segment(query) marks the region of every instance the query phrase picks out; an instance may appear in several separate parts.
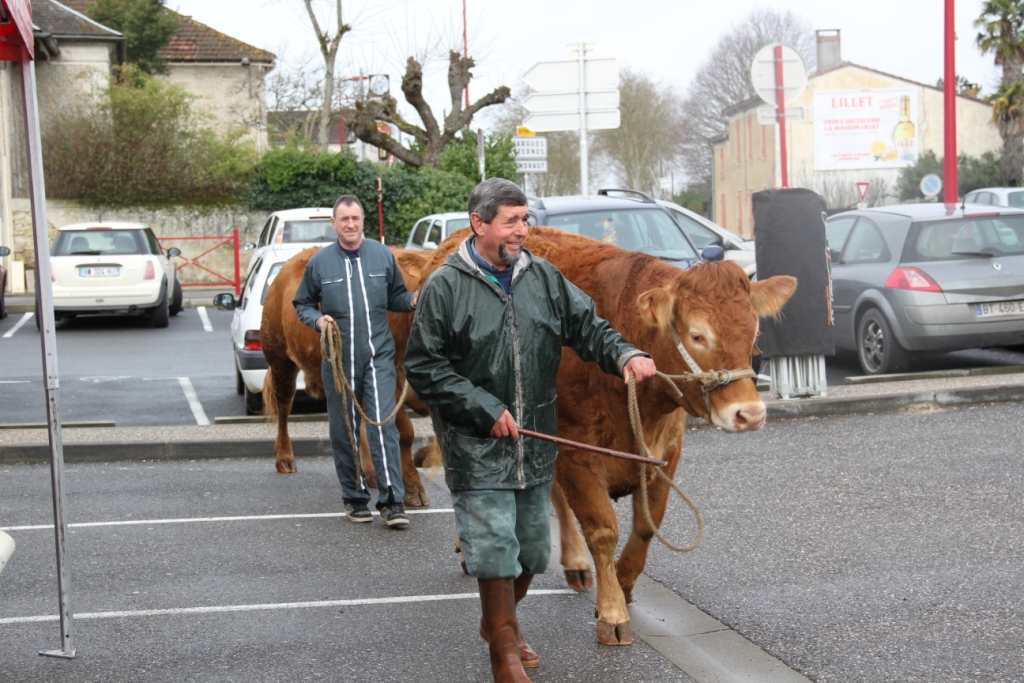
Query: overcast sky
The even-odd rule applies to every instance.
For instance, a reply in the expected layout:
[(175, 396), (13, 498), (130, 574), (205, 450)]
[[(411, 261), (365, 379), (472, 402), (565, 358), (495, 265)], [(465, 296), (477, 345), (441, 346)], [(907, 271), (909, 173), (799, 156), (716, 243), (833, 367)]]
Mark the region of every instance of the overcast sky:
[[(579, 2), (567, 0), (466, 0), (470, 54), (478, 61), (470, 88), (473, 100), (503, 83), (515, 89), (522, 74), (536, 61), (565, 59), (567, 45), (580, 39), (597, 44), (598, 56), (617, 58), (622, 66), (640, 70), (682, 92), (721, 36), (757, 7), (791, 12), (808, 22), (812, 29), (841, 29), (842, 59), (930, 85), (943, 75), (944, 5), (940, 0), (594, 0)], [(446, 103), (446, 49), (462, 47), (462, 0), (343, 0), (344, 20), (354, 28), (343, 40), (337, 67), (339, 76), (388, 72), (392, 79), (392, 94), (402, 101), (398, 86), (407, 56), (428, 54), (426, 91), (438, 117)], [(244, 42), (277, 53), (284, 65), (320, 58), (302, 0), (168, 0), (167, 6)], [(957, 72), (982, 86), (983, 94), (993, 92), (1000, 76), (990, 56), (982, 56), (976, 47), (974, 23), (983, 0), (956, 0)], [(324, 17), (333, 0), (314, 0)]]

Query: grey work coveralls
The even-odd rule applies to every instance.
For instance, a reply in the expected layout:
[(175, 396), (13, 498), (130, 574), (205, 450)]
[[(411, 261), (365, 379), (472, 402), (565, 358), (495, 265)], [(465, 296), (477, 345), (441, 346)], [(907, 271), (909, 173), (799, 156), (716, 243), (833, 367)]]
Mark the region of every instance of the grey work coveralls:
[[(302, 322), (316, 330), (316, 322), (324, 313), (333, 316), (342, 339), (344, 372), (369, 418), (379, 422), (392, 411), (395, 405), (396, 375), (394, 360), (395, 346), (386, 315), (387, 310), (402, 312), (413, 311), (412, 294), (407, 291), (394, 256), (389, 248), (373, 240), (364, 239), (354, 259), (349, 258), (338, 242), (323, 248), (310, 259), (292, 302)], [(322, 363), (322, 373), (328, 411), (330, 436), (337, 475), (342, 488), (343, 501), (369, 503), (370, 496), (363, 480), (357, 480), (354, 455), (343, 421), (341, 397), (335, 391), (330, 364)], [(393, 420), (383, 427), (367, 427), (367, 437), (378, 484), (377, 507), (404, 500), (404, 487), (401, 475), (399, 436)], [(350, 401), (348, 420), (358, 447), (360, 418)]]

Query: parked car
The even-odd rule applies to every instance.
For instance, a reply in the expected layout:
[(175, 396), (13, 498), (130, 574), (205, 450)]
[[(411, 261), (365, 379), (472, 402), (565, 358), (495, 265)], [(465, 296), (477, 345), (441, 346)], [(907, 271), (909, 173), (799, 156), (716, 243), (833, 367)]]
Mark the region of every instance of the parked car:
[[(0, 262), (0, 319), (5, 319), (7, 316), (5, 300), (6, 282), (6, 270), (4, 267), (2, 262)], [(5, 246), (0, 246), (0, 257), (4, 257), (10, 255), (10, 249)]]
[(405, 246), (408, 249), (434, 249), (450, 234), (460, 229), (470, 225), (469, 213), (465, 212), (449, 212), (429, 215), (416, 221)]
[(182, 290), (171, 258), (181, 253), (177, 248), (163, 249), (149, 226), (132, 222), (98, 222), (66, 225), (59, 228), (50, 252), (54, 317), (57, 321), (83, 314), (147, 315), (154, 327), (168, 327), (169, 317), (179, 314), (183, 304)]
[[(547, 226), (586, 236), (597, 240), (615, 244), (625, 249), (651, 254), (682, 268), (687, 268), (702, 260), (701, 252), (682, 229), (667, 209), (641, 191), (602, 189), (594, 196), (529, 197), (529, 217), (531, 225)], [(708, 261), (722, 258), (721, 249), (713, 248), (708, 254)]]
[(755, 242), (733, 233), (703, 216), (672, 202), (657, 199), (657, 203), (668, 209), (699, 250), (715, 244), (725, 250), (725, 259), (735, 261), (742, 267), (749, 277), (753, 278), (756, 274)]
[(967, 204), (936, 204), (888, 206), (847, 212), (828, 218), (826, 233), (832, 265), (834, 327), (836, 348), (857, 352), (863, 371), (870, 376), (905, 371), (914, 353), (1024, 344), (1024, 210)]
[(247, 278), (257, 260), (270, 250), (291, 249), (296, 252), (311, 246), (320, 246), (337, 240), (337, 236), (331, 223), (332, 208), (317, 207), (319, 208), (300, 208), (277, 211), (270, 214), (261, 231), (256, 243), (247, 242), (242, 245), (244, 249), (253, 250), (247, 270)]
[(964, 203), (969, 203), (996, 206), (1004, 206), (1018, 208), (1024, 208), (1024, 188), (1016, 187), (999, 187), (995, 188), (985, 188), (973, 191), (964, 196)]
[[(238, 299), (232, 293), (222, 293), (214, 297), (213, 303), (220, 310), (234, 310), (231, 327), (231, 337), (235, 361), (237, 393), (245, 397), (246, 414), (258, 414), (263, 408), (262, 393), (264, 380), (268, 365), (263, 353), (260, 335), (263, 309), (268, 289), (286, 261), (306, 247), (289, 246), (266, 250), (254, 258)], [(300, 371), (297, 382), (297, 388), (302, 391), (305, 387), (304, 376)]]

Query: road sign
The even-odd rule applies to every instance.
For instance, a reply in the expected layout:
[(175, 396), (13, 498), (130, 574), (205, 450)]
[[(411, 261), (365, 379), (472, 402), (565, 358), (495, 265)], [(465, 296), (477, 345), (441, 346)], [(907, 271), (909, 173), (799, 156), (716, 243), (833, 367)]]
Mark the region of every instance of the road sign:
[(932, 198), (937, 196), (940, 192), (943, 186), (942, 178), (936, 174), (928, 174), (921, 179), (920, 186), (920, 190), (925, 197)]
[[(784, 104), (790, 104), (801, 95), (806, 87), (807, 75), (803, 61), (799, 54), (791, 47), (776, 43), (763, 47), (756, 55), (751, 66), (751, 82), (758, 96), (767, 103), (778, 106), (778, 92), (777, 75), (781, 76)], [(777, 69), (778, 61), (775, 55), (775, 47), (781, 47), (781, 73)]]
[[(757, 108), (757, 113), (758, 123), (762, 125), (772, 125), (777, 123), (779, 110), (773, 106), (765, 106)], [(787, 123), (799, 123), (805, 121), (805, 111), (803, 107), (786, 107), (783, 116)]]
[(524, 159), (547, 159), (547, 139), (543, 137), (513, 137), (514, 149), (514, 155), (517, 160)]
[(860, 181), (855, 183), (858, 194), (861, 202), (864, 202), (866, 199), (867, 193), (870, 183), (864, 181)]
[[(575, 60), (566, 60), (538, 62), (523, 75), (523, 81), (534, 90), (542, 92), (559, 92), (576, 91), (580, 89), (579, 74), (579, 61)], [(584, 58), (586, 91), (617, 89), (619, 83), (619, 72), (617, 58)]]
[[(533, 93), (525, 97), (522, 102), (523, 107), (532, 113), (551, 113), (574, 112), (579, 111), (580, 99), (578, 91), (570, 92), (545, 92)], [(584, 106), (587, 111), (606, 109), (618, 109), (620, 105), (619, 91), (617, 89), (597, 91), (591, 89), (588, 83), (588, 88), (584, 95)]]
[(546, 159), (526, 159), (524, 160), (516, 159), (517, 173), (543, 173), (547, 172), (548, 168)]
[(523, 137), (531, 137), (536, 135), (536, 132), (532, 130), (525, 126), (518, 126), (516, 130), (516, 135)]
[[(578, 112), (566, 113), (532, 114), (524, 118), (524, 124), (539, 132), (578, 130), (581, 126)], [(586, 127), (591, 130), (602, 129), (614, 129), (620, 126), (620, 111), (616, 110), (596, 111), (588, 112), (586, 118)]]

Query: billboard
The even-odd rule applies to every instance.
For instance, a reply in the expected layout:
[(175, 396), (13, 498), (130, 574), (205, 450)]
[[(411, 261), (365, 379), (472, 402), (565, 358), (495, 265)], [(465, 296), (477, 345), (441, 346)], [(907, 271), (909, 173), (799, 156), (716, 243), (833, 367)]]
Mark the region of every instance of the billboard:
[(835, 170), (903, 168), (917, 162), (919, 149), (917, 126), (917, 89), (871, 89), (815, 92), (813, 102), (814, 152), (814, 170)]

